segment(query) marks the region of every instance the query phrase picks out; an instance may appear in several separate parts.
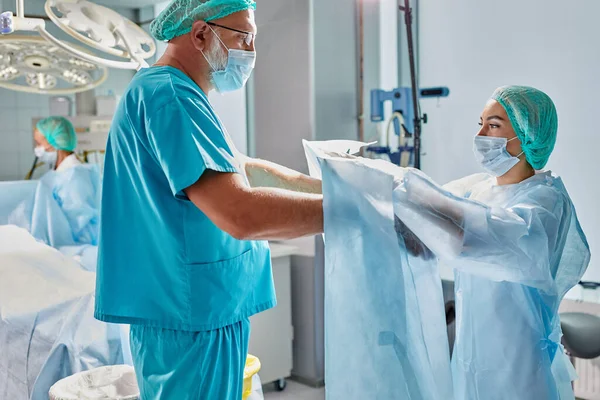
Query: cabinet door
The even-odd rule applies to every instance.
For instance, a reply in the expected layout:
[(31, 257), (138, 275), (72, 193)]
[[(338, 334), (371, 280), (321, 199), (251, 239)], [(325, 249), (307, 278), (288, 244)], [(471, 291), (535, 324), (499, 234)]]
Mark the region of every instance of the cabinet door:
[(259, 358), (261, 363), (261, 368), (259, 375), (263, 384), (289, 377), (292, 367), (292, 350), (293, 330), (291, 318), (291, 301), (290, 256), (273, 258), (273, 275), (278, 303), (276, 307), (254, 316), (250, 318), (252, 327), (249, 348), (249, 353)]

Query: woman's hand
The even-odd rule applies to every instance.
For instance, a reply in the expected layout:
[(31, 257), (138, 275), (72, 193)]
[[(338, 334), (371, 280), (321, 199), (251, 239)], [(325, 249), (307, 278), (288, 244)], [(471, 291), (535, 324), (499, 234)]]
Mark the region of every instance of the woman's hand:
[(398, 236), (398, 241), (402, 240), (409, 254), (415, 257), (421, 258), (425, 260), (429, 260), (435, 257), (433, 253), (422, 242), (397, 216), (394, 216), (394, 223), (396, 232)]

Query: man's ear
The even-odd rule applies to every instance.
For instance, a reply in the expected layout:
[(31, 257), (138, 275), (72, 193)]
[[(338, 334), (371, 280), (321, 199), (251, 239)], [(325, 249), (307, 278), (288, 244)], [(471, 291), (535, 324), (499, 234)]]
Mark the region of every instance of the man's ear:
[(191, 39), (194, 46), (197, 50), (202, 51), (206, 50), (206, 44), (207, 34), (209, 30), (208, 24), (204, 21), (199, 20), (194, 22), (192, 26), (191, 35)]

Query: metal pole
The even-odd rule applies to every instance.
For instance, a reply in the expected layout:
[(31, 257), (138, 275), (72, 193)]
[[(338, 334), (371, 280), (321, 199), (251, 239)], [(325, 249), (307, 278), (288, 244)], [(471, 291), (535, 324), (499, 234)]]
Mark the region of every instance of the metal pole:
[(25, 16), (24, 7), (24, 0), (17, 0), (16, 3), (16, 16), (22, 18), (26, 17)]
[(410, 7), (409, 0), (404, 0), (404, 7), (400, 7), (405, 13), (405, 21), (407, 33), (409, 60), (411, 79), (411, 84), (414, 116), (414, 130), (413, 134), (414, 150), (414, 167), (420, 170), (421, 140), (421, 120), (418, 100), (416, 76), (415, 58), (413, 42), (412, 21), (412, 10)]
[(358, 135), (358, 140), (363, 143), (365, 139), (364, 136), (364, 0), (357, 0), (358, 22), (358, 58), (359, 62), (358, 69), (358, 126), (359, 130)]

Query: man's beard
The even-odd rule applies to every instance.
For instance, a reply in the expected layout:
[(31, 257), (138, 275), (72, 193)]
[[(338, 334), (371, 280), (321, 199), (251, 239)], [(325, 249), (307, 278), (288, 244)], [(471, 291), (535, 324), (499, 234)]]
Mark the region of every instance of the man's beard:
[(228, 56), (227, 52), (224, 51), (223, 46), (216, 38), (212, 42), (209, 49), (206, 51), (205, 56), (208, 62), (211, 67), (211, 72), (210, 74), (212, 82), (212, 77), (213, 73), (225, 70), (226, 66), (227, 66)]

